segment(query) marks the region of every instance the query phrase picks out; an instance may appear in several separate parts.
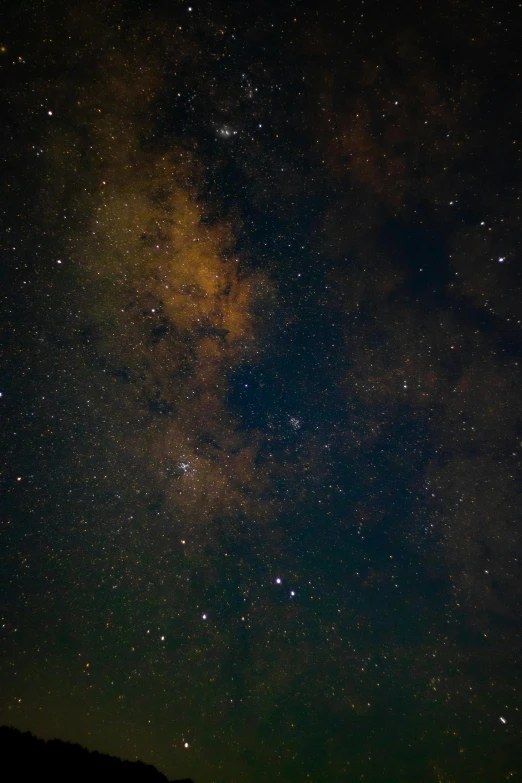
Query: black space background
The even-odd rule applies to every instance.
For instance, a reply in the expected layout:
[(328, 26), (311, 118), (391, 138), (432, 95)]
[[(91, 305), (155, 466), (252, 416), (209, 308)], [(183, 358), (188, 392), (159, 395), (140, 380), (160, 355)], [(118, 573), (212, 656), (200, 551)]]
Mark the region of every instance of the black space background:
[(170, 777), (192, 777), (197, 783), (382, 781), (386, 783), (520, 780), (520, 458), (521, 262), (520, 258), (521, 134), (520, 7), (478, 2), (406, 3), (7, 3), (1, 35), (2, 276), (1, 388), (2, 437), (0, 722), (154, 765)]

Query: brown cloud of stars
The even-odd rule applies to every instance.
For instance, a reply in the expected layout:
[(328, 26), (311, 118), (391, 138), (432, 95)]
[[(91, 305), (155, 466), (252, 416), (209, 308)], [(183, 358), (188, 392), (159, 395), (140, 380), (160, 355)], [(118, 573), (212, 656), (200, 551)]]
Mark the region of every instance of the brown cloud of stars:
[[(227, 409), (230, 374), (245, 360), (254, 361), (259, 351), (257, 340), (261, 311), (272, 301), (271, 286), (265, 277), (248, 272), (234, 250), (234, 228), (225, 220), (210, 220), (197, 192), (202, 171), (190, 151), (155, 149), (147, 141), (147, 111), (153, 108), (160, 84), (154, 66), (143, 68), (143, 52), (139, 61), (116, 56), (97, 64), (97, 76), (86, 89), (78, 88), (74, 126), (56, 133), (53, 142), (55, 161), (53, 188), (60, 186), (81, 219), (76, 230), (67, 236), (67, 272), (77, 293), (70, 312), (72, 331), (84, 341), (80, 373), (96, 372), (100, 394), (113, 408), (108, 416), (117, 431), (113, 438), (115, 451), (132, 458), (163, 495), (165, 506), (176, 517), (178, 531), (194, 533), (209, 521), (252, 510), (268, 489), (268, 473), (258, 460), (261, 436), (255, 432), (244, 433)], [(74, 190), (75, 180), (83, 186)]]

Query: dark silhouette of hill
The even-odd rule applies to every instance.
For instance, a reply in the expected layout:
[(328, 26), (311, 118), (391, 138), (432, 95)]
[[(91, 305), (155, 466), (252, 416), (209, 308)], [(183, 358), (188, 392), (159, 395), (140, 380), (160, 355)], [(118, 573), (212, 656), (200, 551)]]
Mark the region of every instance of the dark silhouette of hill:
[[(2, 761), (2, 782), (16, 781), (20, 783), (35, 783), (39, 780), (48, 780), (57, 783), (111, 783), (169, 783), (168, 779), (153, 766), (139, 761), (126, 761), (113, 756), (90, 751), (80, 745), (62, 741), (57, 739), (47, 741), (37, 738), (29, 732), (24, 733), (12, 727), (2, 726), (0, 730), (0, 757)], [(184, 779), (173, 783), (193, 783), (192, 779)]]

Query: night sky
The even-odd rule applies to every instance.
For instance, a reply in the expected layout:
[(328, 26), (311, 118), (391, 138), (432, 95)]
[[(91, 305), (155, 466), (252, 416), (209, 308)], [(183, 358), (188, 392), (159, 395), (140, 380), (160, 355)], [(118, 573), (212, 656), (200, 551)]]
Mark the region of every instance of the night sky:
[(0, 723), (155, 765), (170, 778), (192, 777), (198, 783), (491, 783), (522, 780), (521, 647), (522, 268), (521, 263), (522, 11), (518, 3), (448, 0), (395, 4), (382, 0), (343, 2), (17, 1), (7, 5), (0, 35), (1, 123), (1, 399)]

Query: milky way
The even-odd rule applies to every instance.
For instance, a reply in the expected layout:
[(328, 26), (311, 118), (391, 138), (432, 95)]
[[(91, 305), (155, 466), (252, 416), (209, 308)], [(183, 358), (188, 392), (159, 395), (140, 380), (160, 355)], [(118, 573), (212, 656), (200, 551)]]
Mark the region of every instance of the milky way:
[(191, 777), (198, 783), (253, 781), (498, 781), (519, 779), (520, 548), (521, 358), (519, 147), (522, 143), (515, 11), (461, 2), (405, 9), (258, 3), (247, 6), (125, 3), (12, 8), (2, 36), (4, 188), (2, 250), (4, 265), (1, 396), (3, 420), (0, 721), (45, 737), (60, 737), (105, 752), (153, 763), (171, 778)]

